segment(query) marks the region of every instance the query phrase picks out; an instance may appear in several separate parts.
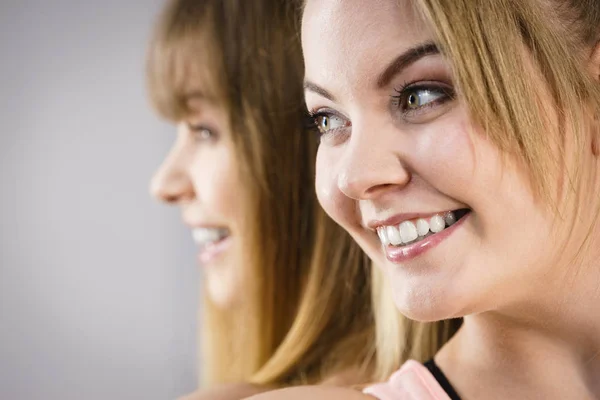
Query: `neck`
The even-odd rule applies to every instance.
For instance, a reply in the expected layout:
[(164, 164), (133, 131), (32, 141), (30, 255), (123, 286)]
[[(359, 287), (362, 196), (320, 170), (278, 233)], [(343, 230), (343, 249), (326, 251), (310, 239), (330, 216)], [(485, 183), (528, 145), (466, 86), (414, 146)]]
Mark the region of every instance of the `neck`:
[[(511, 306), (474, 315), (466, 316), (463, 327), (435, 358), (463, 398), (549, 398), (568, 398), (589, 399), (600, 398), (600, 305), (600, 262), (600, 251), (589, 251), (587, 261), (570, 267), (569, 279), (540, 283), (539, 287), (528, 293), (527, 300)], [(590, 248), (600, 249), (599, 243), (593, 243)], [(478, 376), (477, 382), (473, 382), (472, 376)]]

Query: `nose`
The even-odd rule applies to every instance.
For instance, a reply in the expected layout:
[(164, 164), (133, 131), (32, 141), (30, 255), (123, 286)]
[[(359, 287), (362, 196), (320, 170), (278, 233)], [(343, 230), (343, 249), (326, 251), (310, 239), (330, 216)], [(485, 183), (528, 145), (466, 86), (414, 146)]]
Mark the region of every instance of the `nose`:
[(392, 136), (389, 141), (385, 139), (386, 133), (374, 135), (373, 129), (369, 131), (354, 124), (351, 137), (342, 160), (338, 173), (337, 182), (339, 190), (350, 198), (357, 200), (373, 199), (386, 193), (406, 186), (411, 181), (411, 174), (408, 168), (404, 165), (402, 154), (395, 150), (401, 146), (397, 132), (391, 132)]
[(151, 181), (150, 188), (151, 195), (155, 198), (161, 201), (172, 204), (191, 199), (195, 197), (193, 185), (186, 168), (182, 153), (174, 147), (170, 152), (161, 165), (155, 173)]

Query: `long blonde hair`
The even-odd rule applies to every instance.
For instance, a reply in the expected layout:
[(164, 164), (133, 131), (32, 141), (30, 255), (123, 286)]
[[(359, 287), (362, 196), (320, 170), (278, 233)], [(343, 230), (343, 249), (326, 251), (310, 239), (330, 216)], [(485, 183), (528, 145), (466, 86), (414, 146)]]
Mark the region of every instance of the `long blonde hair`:
[(361, 250), (343, 230), (327, 217), (318, 204), (314, 190), (314, 168), (317, 138), (305, 131), (302, 82), (303, 74), (300, 45), (296, 31), (296, 10), (285, 0), (242, 1), (238, 0), (171, 0), (156, 26), (148, 57), (147, 72), (152, 103), (160, 114), (173, 121), (181, 121), (191, 114), (186, 101), (190, 91), (200, 90), (227, 111), (243, 187), (239, 189), (246, 208), (244, 240), (247, 257), (245, 264), (250, 279), (242, 306), (233, 310), (221, 310), (205, 299), (203, 318), (202, 380), (205, 384), (246, 381), (275, 385), (316, 382), (329, 375), (351, 368), (357, 368), (366, 375), (370, 369), (373, 349), (373, 321), (368, 263)]
[[(551, 201), (550, 186), (556, 175), (547, 174), (564, 165), (565, 155), (560, 161), (552, 158), (552, 146), (558, 145), (561, 152), (565, 150), (565, 137), (558, 137), (554, 142), (548, 135), (552, 124), (540, 109), (540, 99), (532, 98), (539, 91), (534, 80), (522, 71), (530, 70), (530, 61), (549, 85), (551, 98), (561, 118), (559, 129), (560, 133), (573, 132), (575, 140), (575, 160), (581, 159), (591, 140), (600, 140), (600, 130), (592, 130), (593, 138), (586, 137), (590, 131), (584, 123), (588, 111), (600, 116), (600, 86), (583, 67), (589, 49), (600, 41), (600, 3), (596, 0), (481, 0), (413, 0), (414, 7), (436, 33), (438, 45), (451, 64), (459, 94), (465, 99), (474, 122), (485, 129), (486, 134), (501, 149), (520, 158), (529, 169), (533, 189), (542, 200)], [(429, 359), (451, 338), (461, 325), (461, 319), (427, 323), (411, 321), (399, 313), (392, 303), (389, 287), (378, 270), (374, 268), (373, 297), (376, 325), (376, 363), (374, 377), (378, 380), (386, 379), (405, 360), (411, 358), (423, 361)], [(576, 162), (570, 172), (570, 186), (575, 199), (583, 182)], [(531, 52), (531, 58), (515, 56), (523, 46)], [(595, 206), (600, 210), (600, 203), (597, 198)]]
[[(593, 0), (550, 1), (546, 0), (487, 0), (475, 2), (471, 0), (415, 0), (415, 6), (436, 33), (438, 45), (451, 64), (458, 92), (463, 97), (476, 124), (483, 127), (489, 138), (501, 149), (520, 158), (529, 169), (533, 189), (543, 201), (551, 201), (550, 185), (557, 175), (547, 173), (564, 165), (565, 155), (560, 161), (552, 158), (553, 146), (559, 146), (560, 153), (565, 152), (565, 138), (560, 136), (553, 140), (549, 135), (551, 123), (540, 109), (540, 100), (534, 97), (539, 91), (535, 80), (522, 72), (529, 70), (531, 62), (548, 84), (554, 109), (559, 111), (560, 119), (558, 134), (573, 133), (575, 141), (575, 160), (581, 160), (591, 140), (600, 140), (600, 131), (591, 129), (593, 137), (586, 137), (590, 131), (584, 124), (589, 110), (597, 116), (600, 112), (600, 86), (584, 68), (587, 49), (597, 44), (600, 39), (600, 2)], [(376, 303), (377, 339), (378, 354), (394, 354), (390, 357), (383, 356), (378, 359), (377, 371), (384, 379), (399, 357), (425, 359), (431, 357), (452, 335), (460, 325), (460, 320), (446, 321), (435, 323), (416, 323), (398, 315), (383, 299), (384, 305)], [(582, 183), (576, 162), (568, 178), (575, 198)], [(523, 46), (531, 52), (531, 60), (526, 55), (515, 56)], [(398, 334), (405, 338), (404, 342), (397, 342)], [(384, 288), (378, 293), (386, 297)], [(600, 207), (597, 198), (595, 207)]]

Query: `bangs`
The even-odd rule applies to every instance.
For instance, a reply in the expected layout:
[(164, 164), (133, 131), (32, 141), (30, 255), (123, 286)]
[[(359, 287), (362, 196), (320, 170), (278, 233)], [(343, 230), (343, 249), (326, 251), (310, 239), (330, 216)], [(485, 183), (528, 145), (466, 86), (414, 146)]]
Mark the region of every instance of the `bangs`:
[(214, 45), (212, 23), (209, 18), (203, 18), (204, 24), (193, 20), (193, 25), (185, 21), (177, 20), (177, 16), (171, 16), (170, 21), (167, 16), (158, 27), (149, 49), (146, 68), (149, 95), (153, 108), (163, 117), (174, 122), (179, 122), (192, 114), (188, 104), (190, 97), (199, 95), (219, 104), (222, 100), (224, 91), (221, 63), (222, 55)]
[(565, 132), (573, 132), (578, 146), (582, 143), (581, 111), (590, 95), (585, 71), (581, 67), (567, 36), (560, 30), (561, 25), (549, 9), (540, 8), (541, 1), (521, 2), (516, 0), (484, 1), (485, 5), (475, 6), (472, 0), (455, 0), (451, 3), (440, 0), (418, 0), (419, 9), (435, 31), (443, 52), (450, 60), (459, 91), (468, 106), (472, 119), (505, 154), (515, 154), (524, 162), (535, 194), (549, 205), (554, 194), (550, 190), (565, 161), (555, 154), (557, 147), (562, 155), (565, 150)]

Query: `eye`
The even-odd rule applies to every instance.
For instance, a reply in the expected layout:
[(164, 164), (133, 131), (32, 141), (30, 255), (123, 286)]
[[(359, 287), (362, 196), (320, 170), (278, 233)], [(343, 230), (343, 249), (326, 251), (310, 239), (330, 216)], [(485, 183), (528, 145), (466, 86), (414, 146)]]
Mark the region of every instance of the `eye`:
[(432, 110), (454, 98), (454, 91), (448, 86), (435, 83), (429, 83), (431, 84), (409, 85), (401, 89), (396, 89), (397, 95), (393, 96), (394, 104), (401, 112), (406, 119), (413, 119)]
[(318, 129), (321, 134), (325, 134), (335, 130), (348, 126), (348, 122), (341, 117), (331, 113), (321, 112), (313, 115), (313, 119)]
[(204, 125), (194, 125), (188, 122), (188, 128), (190, 132), (194, 137), (198, 141), (208, 141), (216, 139), (217, 136), (214, 130)]
[(422, 89), (420, 90), (414, 90), (408, 94), (406, 101), (406, 107), (409, 109), (414, 109), (418, 108), (435, 101), (439, 99), (446, 94), (438, 91), (434, 91), (426, 89)]

